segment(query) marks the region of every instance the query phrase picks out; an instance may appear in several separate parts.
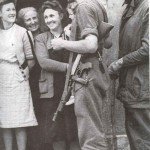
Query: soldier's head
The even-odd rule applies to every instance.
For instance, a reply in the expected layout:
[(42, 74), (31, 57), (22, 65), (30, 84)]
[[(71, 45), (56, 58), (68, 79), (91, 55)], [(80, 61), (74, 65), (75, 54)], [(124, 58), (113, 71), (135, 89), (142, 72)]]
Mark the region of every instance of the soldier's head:
[(68, 3), (67, 9), (69, 16), (69, 17), (72, 21), (74, 17), (77, 4), (77, 2), (70, 2), (72, 3)]

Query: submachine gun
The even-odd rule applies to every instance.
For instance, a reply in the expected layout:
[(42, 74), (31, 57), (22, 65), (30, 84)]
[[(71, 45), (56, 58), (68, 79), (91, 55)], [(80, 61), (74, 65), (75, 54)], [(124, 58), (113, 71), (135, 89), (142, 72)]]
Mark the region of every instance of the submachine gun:
[(70, 98), (72, 90), (74, 86), (74, 83), (77, 82), (82, 84), (83, 85), (87, 85), (89, 81), (79, 76), (76, 76), (77, 72), (79, 72), (81, 76), (84, 71), (92, 68), (92, 64), (89, 62), (82, 64), (80, 61), (82, 57), (82, 55), (81, 54), (77, 54), (77, 56), (73, 64), (72, 62), (73, 58), (73, 54), (74, 53), (70, 52), (69, 61), (69, 68), (68, 66), (66, 77), (64, 90), (60, 101), (56, 111), (54, 114), (53, 119), (54, 123), (56, 121), (59, 114), (63, 109), (66, 103)]
[(72, 63), (73, 59), (73, 52), (70, 52), (69, 59), (69, 64), (66, 75), (65, 85), (63, 93), (61, 99), (57, 108), (56, 112), (55, 112), (52, 120), (55, 122), (58, 116), (58, 112), (59, 114), (62, 110), (66, 102), (70, 95), (72, 87), (70, 86), (69, 85), (70, 79), (70, 75), (72, 67), (73, 61)]
[[(69, 59), (69, 66), (67, 70), (65, 84), (64, 90), (60, 101), (58, 106), (56, 112), (55, 112), (52, 120), (55, 122), (56, 121), (59, 114), (63, 109), (66, 103), (69, 99), (70, 98), (72, 89), (75, 82), (82, 83), (80, 84), (86, 85), (89, 81), (85, 79), (81, 78), (83, 77), (80, 78), (80, 75), (82, 76), (82, 72), (91, 68), (92, 68), (92, 64), (89, 62), (82, 64), (80, 61), (82, 56), (81, 54), (77, 54), (77, 56), (73, 64), (73, 57), (74, 53), (72, 52), (70, 52)], [(112, 30), (113, 26), (111, 24), (102, 21), (100, 25), (98, 26), (99, 34), (101, 35), (100, 37), (101, 39), (104, 38), (104, 47), (106, 48), (111, 47), (111, 42), (107, 40), (108, 36), (109, 36), (109, 32)], [(75, 39), (76, 27), (73, 27), (75, 28), (71, 31), (75, 34), (72, 35), (75, 35), (70, 38), (70, 39), (74, 41)], [(79, 76), (76, 76), (77, 71), (80, 71), (80, 74)], [(100, 67), (101, 65), (101, 57), (99, 58), (100, 62)]]

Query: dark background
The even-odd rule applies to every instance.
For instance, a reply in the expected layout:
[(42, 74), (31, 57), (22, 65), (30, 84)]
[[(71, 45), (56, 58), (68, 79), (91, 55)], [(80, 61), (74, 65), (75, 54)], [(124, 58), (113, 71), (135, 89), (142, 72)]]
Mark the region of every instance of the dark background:
[[(16, 5), (17, 9), (18, 10), (25, 7), (32, 6), (38, 9), (40, 8), (42, 3), (45, 1), (48, 1), (46, 0), (17, 0), (17, 7)], [(59, 1), (64, 8), (65, 8), (67, 4), (67, 0), (59, 0)]]

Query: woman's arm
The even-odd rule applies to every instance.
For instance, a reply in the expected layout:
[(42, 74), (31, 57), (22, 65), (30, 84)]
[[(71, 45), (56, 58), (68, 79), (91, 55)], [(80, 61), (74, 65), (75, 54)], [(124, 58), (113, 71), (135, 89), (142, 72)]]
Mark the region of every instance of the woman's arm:
[[(32, 47), (26, 32), (25, 31), (23, 38), (23, 50), (24, 48), (25, 57), (27, 61), (29, 69), (31, 70), (31, 69), (35, 64), (35, 63), (32, 51)], [(30, 31), (30, 35), (32, 39), (32, 34)]]
[(42, 38), (42, 35), (40, 35), (36, 37), (35, 42), (35, 52), (39, 63), (42, 69), (43, 68), (45, 70), (52, 72), (65, 72), (67, 69), (67, 65), (69, 64), (53, 60), (49, 58), (49, 54), (46, 46), (44, 42), (44, 38)]

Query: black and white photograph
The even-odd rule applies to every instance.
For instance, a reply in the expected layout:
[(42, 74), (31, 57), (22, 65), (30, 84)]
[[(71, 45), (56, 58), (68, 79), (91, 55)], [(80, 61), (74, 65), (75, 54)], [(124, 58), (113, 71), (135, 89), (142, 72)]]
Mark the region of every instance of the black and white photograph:
[(149, 54), (149, 0), (0, 0), (0, 150), (150, 150), (150, 119), (149, 74)]

